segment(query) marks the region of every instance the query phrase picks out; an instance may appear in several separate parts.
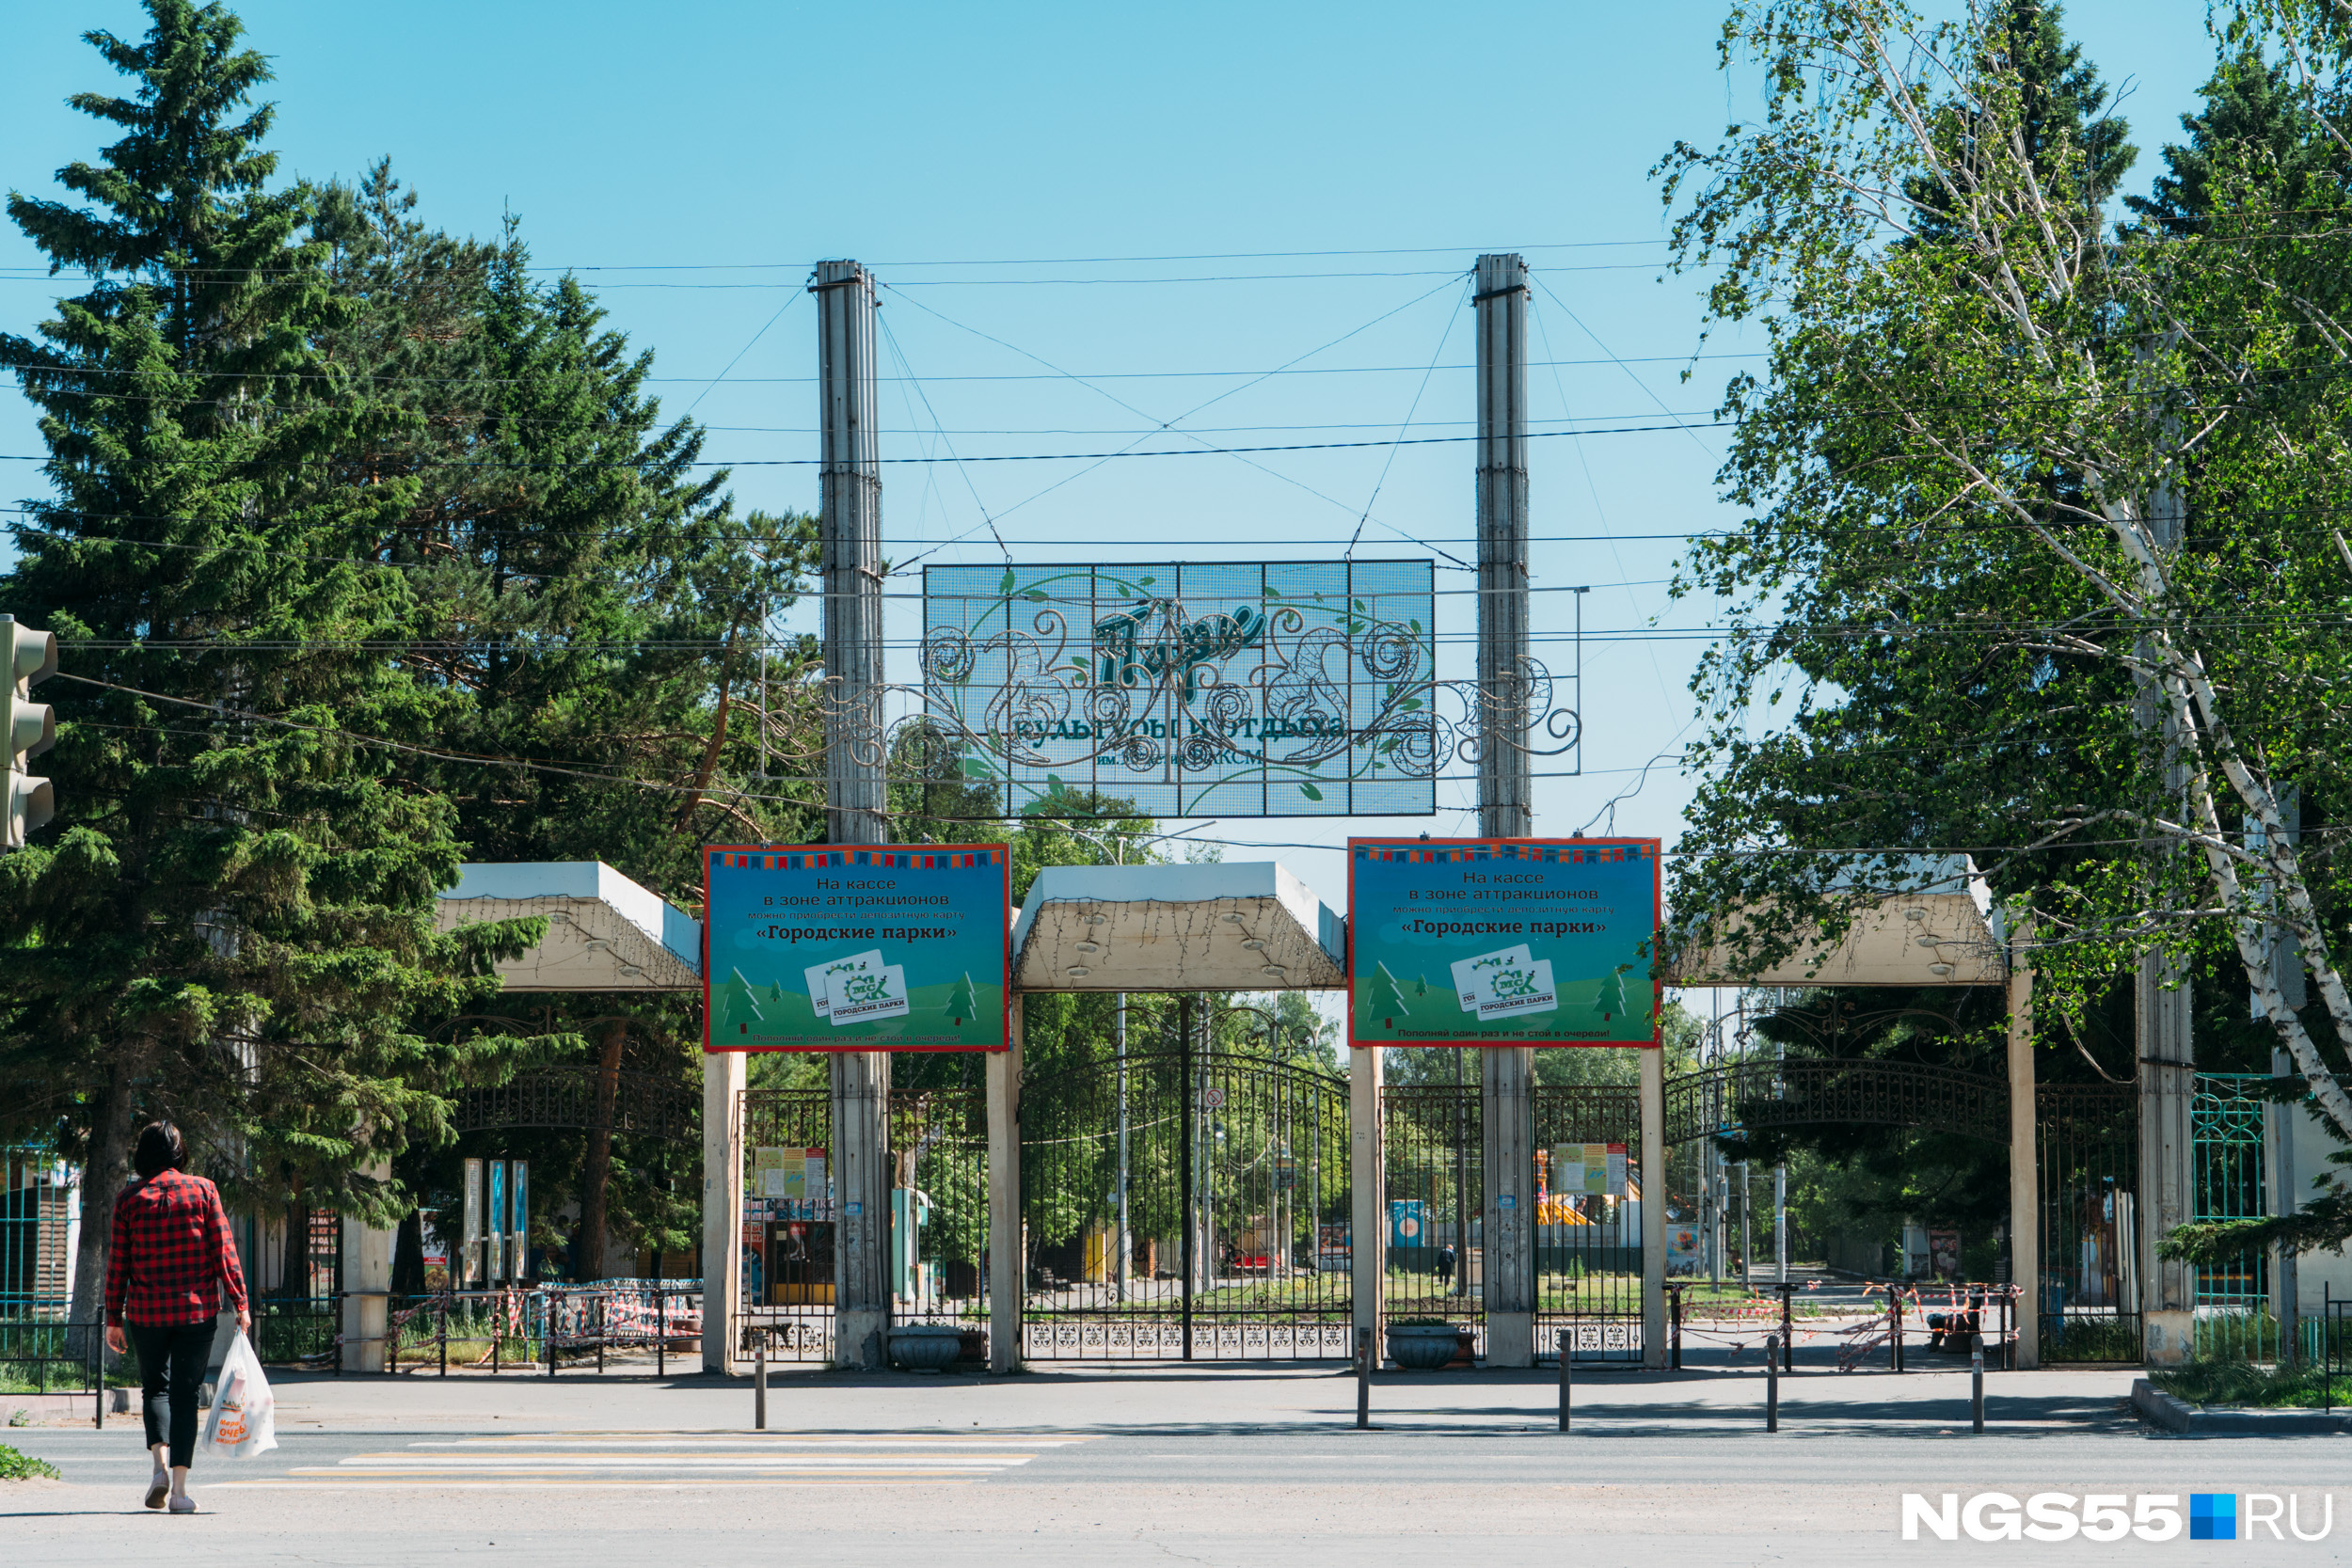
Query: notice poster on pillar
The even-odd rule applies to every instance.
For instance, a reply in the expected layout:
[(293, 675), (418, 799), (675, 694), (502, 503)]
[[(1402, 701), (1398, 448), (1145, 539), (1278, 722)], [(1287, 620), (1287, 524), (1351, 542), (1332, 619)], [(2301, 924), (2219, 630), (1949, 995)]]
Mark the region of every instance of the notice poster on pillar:
[(1658, 1045), (1661, 990), (1651, 976), (1661, 897), (1661, 841), (1654, 839), (1357, 839), (1349, 840), (1349, 1036), (1351, 1046)]
[(1007, 1048), (1010, 854), (1004, 844), (904, 846), (713, 846), (706, 848), (706, 1051), (995, 1051)]

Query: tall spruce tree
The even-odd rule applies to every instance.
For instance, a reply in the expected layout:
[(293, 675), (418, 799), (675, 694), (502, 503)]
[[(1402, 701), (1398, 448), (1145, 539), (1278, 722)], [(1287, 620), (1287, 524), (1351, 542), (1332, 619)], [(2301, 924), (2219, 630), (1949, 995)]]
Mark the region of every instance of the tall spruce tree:
[(31, 847), (0, 860), (0, 935), (13, 981), (4, 1025), (8, 1118), (56, 1132), (85, 1165), (85, 1214), (72, 1317), (92, 1319), (132, 1124), (143, 1115), (172, 1116), (235, 1201), (296, 1185), (333, 1206), (389, 1218), (398, 1196), (367, 1172), (437, 1123), (441, 1102), (418, 1085), (439, 1048), (406, 1028), (418, 1014), (457, 1012), (497, 983), (479, 978), (490, 957), (530, 934), (521, 925), (437, 935), (432, 903), (459, 863), (455, 812), (397, 778), (396, 749), (430, 712), (413, 683), (374, 650), (412, 611), (407, 585), (367, 549), (407, 503), (409, 486), (340, 483), (335, 457), (398, 415), (353, 387), (315, 347), (343, 309), (321, 270), (326, 247), (302, 236), (313, 199), (301, 188), (271, 190), (270, 108), (246, 104), (270, 72), (222, 7), (151, 0), (142, 40), (85, 36), (132, 83), (128, 96), (79, 93), (72, 104), (123, 132), (99, 159), (59, 171), (76, 204), (10, 194), (8, 214), (53, 261), (93, 279), (31, 339), (0, 338), (0, 356), (40, 410), (50, 494), (30, 499), (0, 603), (59, 635), (57, 820)]

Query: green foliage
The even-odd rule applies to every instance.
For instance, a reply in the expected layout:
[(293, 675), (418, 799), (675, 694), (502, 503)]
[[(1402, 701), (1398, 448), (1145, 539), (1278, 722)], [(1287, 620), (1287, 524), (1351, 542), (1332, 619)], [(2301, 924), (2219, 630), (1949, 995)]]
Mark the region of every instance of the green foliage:
[(0, 1481), (19, 1481), (38, 1479), (61, 1480), (61, 1474), (55, 1465), (44, 1460), (26, 1455), (11, 1447), (0, 1444)]
[[(1677, 591), (1724, 595), (1735, 625), (1693, 681), (1710, 729), (1687, 760), (1707, 776), (1691, 808), (1674, 900), (1681, 910), (1743, 911), (1727, 942), (1737, 963), (1773, 963), (1922, 880), (1919, 853), (1970, 852), (2033, 947), (2044, 1044), (2082, 1044), (2148, 950), (2165, 948), (2241, 995), (2251, 987), (2330, 1124), (2352, 1135), (2352, 1101), (2331, 1076), (2352, 1037), (2352, 999), (2336, 973), (2352, 907), (2331, 824), (2352, 804), (2339, 693), (2352, 662), (2334, 627), (2352, 606), (2352, 564), (2331, 524), (2345, 452), (2346, 190), (2330, 124), (2344, 92), (2343, 40), (2306, 56), (2295, 108), (2252, 110), (2252, 68), (2230, 67), (2142, 224), (2108, 222), (2122, 135), (2089, 68), (2056, 37), (2056, 8), (2006, 5), (1932, 28), (1895, 0), (1760, 0), (1733, 6), (1724, 51), (1764, 67), (1766, 110), (1708, 151), (1683, 145), (1661, 164), (1683, 264), (1713, 267), (1712, 313), (1761, 325), (1769, 364), (1727, 388), (1724, 413), (1738, 423), (1722, 483), (1748, 520), (1684, 562)], [(2291, 931), (2320, 983), (2303, 1018), (2276, 1001), (2271, 928)], [(2231, 60), (2317, 12), (2252, 5), (2231, 8)], [(2306, 831), (2298, 843), (2282, 831), (2286, 790), (2299, 789)]]

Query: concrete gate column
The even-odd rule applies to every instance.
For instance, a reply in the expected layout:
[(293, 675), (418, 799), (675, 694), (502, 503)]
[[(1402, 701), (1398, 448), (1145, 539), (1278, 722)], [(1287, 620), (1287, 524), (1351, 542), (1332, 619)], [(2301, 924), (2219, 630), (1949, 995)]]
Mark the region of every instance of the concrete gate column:
[(831, 1056), (833, 1123), (832, 1168), (836, 1196), (834, 1345), (834, 1365), (876, 1371), (888, 1365), (886, 1343), (891, 1304), (888, 1261), (891, 1184), (887, 1145), (891, 1063), (888, 1052), (843, 1052)]
[[(342, 1221), (341, 1344), (339, 1365), (345, 1371), (382, 1372), (388, 1365), (389, 1298), (395, 1232), (347, 1215)], [(380, 1160), (372, 1163), (365, 1173), (379, 1182), (389, 1179), (389, 1161)]]
[(1019, 1104), (1025, 1023), (1025, 997), (1015, 994), (1009, 1013), (1007, 1050), (986, 1055), (986, 1110), (988, 1129), (988, 1232), (989, 1358), (992, 1372), (1008, 1373), (1020, 1370), (1023, 1285)]
[(2008, 1065), (2010, 1124), (2010, 1284), (2018, 1291), (2016, 1314), (2016, 1364), (2021, 1370), (2039, 1368), (2040, 1217), (2036, 1099), (2037, 1087), (2031, 1012), (2034, 974), (2022, 939), (2031, 933), (2028, 926), (2011, 955), (2009, 983)]
[(1664, 1370), (1669, 1362), (1665, 1282), (1666, 1275), (1665, 1216), (1669, 1188), (1666, 1173), (1663, 1048), (1651, 1047), (1640, 1049), (1641, 1207), (1643, 1364), (1646, 1370)]
[(1534, 1365), (1535, 1295), (1532, 1108), (1533, 1047), (1482, 1048), (1485, 1196), (1483, 1258), (1487, 1366), (1522, 1369)]
[(701, 1269), (703, 1284), (702, 1363), (706, 1372), (726, 1374), (739, 1346), (742, 1322), (740, 1213), (743, 1176), (743, 1140), (739, 1096), (747, 1082), (747, 1056), (740, 1052), (705, 1053), (702, 1121), (703, 1163)]
[(1349, 1056), (1350, 1175), (1350, 1256), (1353, 1329), (1372, 1334), (1372, 1354), (1376, 1366), (1385, 1354), (1381, 1339), (1387, 1227), (1382, 1109), (1384, 1061), (1382, 1048), (1372, 1046), (1354, 1050)]

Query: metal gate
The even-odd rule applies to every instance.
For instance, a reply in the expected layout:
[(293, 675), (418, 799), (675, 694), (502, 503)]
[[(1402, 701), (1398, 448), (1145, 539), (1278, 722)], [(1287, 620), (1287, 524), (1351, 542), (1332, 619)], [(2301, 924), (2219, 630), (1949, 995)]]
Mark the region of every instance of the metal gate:
[(1346, 1080), (1301, 1065), (1219, 1053), (1168, 1049), (1108, 1056), (1046, 1077), (1025, 1078), (1020, 1101), (1025, 1288), (1022, 1351), (1025, 1359), (1342, 1359), (1351, 1354), (1348, 1107)]
[(1641, 1206), (1650, 1184), (1641, 1167), (1640, 1091), (1631, 1085), (1535, 1086), (1532, 1098), (1537, 1206), (1535, 1347), (1536, 1359), (1556, 1361), (1560, 1331), (1571, 1330), (1574, 1360), (1640, 1364), (1643, 1349)]
[[(2194, 1220), (2259, 1218), (2269, 1212), (2265, 1163), (2265, 1118), (2272, 1103), (2257, 1090), (2270, 1084), (2267, 1075), (2196, 1074), (2192, 1112)], [(2274, 1363), (2280, 1353), (2280, 1325), (2271, 1309), (2270, 1259), (2266, 1249), (2253, 1249), (2222, 1263), (2197, 1266), (2192, 1353), (2200, 1359)]]
[(1387, 1259), (1383, 1283), (1383, 1320), (1391, 1327), (1419, 1323), (1451, 1323), (1470, 1334), (1474, 1355), (1485, 1355), (1486, 1312), (1482, 1213), (1485, 1189), (1483, 1097), (1478, 1081), (1464, 1083), (1386, 1086), (1382, 1098)]
[(987, 1312), (983, 1265), (987, 1249), (987, 1132), (984, 1090), (965, 1086), (918, 1091), (893, 1090), (889, 1132), (893, 1177), (891, 1280), (894, 1323), (952, 1324), (984, 1338), (967, 1347), (967, 1359), (984, 1358)]
[(835, 1275), (834, 1249), (834, 1219), (830, 1172), (832, 1105), (828, 1089), (745, 1089), (739, 1100), (745, 1164), (739, 1226), (741, 1255), (741, 1322), (746, 1335), (765, 1332), (770, 1358), (826, 1362), (833, 1354)]
[(2040, 1087), (2036, 1090), (2042, 1227), (2039, 1311), (2041, 1351), (2045, 1362), (2135, 1362), (2142, 1358), (2136, 1190), (2138, 1153), (2137, 1088), (2128, 1084)]

